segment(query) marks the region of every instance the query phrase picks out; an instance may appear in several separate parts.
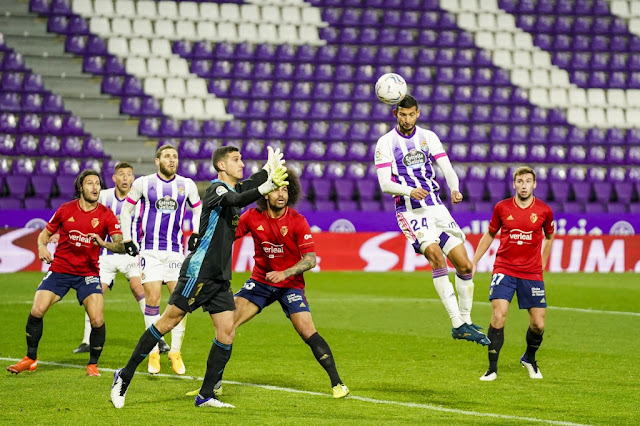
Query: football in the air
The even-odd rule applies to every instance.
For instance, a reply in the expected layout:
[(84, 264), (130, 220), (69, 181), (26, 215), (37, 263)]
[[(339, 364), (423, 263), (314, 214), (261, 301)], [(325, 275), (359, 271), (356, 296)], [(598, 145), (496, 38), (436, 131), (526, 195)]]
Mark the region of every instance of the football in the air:
[(375, 86), (375, 92), (380, 101), (386, 104), (394, 105), (400, 102), (407, 94), (407, 84), (403, 77), (394, 73), (388, 73), (381, 76), (378, 80)]

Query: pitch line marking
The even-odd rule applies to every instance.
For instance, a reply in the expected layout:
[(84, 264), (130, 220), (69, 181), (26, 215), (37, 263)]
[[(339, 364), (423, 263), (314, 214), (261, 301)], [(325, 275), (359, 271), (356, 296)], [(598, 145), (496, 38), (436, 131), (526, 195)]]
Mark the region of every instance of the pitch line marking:
[[(568, 426), (588, 426), (584, 424), (527, 417), (480, 412), (442, 407), (428, 404), (376, 399), (372, 398), (349, 395), (349, 399), (376, 404), (394, 405), (399, 406), (415, 408), (420, 408), (432, 411), (442, 412), (477, 417), (484, 417), (540, 423)], [(291, 393), (294, 393), (325, 397), (331, 397), (331, 394), (287, 388), (269, 385), (224, 380), (223, 383)], [(185, 375), (179, 376), (167, 374), (157, 374), (153, 375), (143, 372), (135, 372), (136, 375), (163, 377), (174, 379), (194, 380), (203, 381), (202, 377), (187, 376)], [(78, 369), (85, 369), (86, 366), (54, 362), (38, 361), (38, 364)], [(14, 362), (20, 361), (20, 359), (0, 357), (0, 360)], [(114, 369), (101, 367), (100, 372), (114, 372)]]

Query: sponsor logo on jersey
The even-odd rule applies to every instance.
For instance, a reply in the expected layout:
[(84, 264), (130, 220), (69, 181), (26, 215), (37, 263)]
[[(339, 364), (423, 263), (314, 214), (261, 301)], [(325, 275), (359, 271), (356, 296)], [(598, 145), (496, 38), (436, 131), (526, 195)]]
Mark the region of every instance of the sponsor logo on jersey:
[(100, 280), (100, 278), (95, 276), (88, 276), (83, 278), (85, 278), (85, 285), (90, 285), (97, 284), (97, 289), (101, 289)]
[(299, 306), (300, 307), (305, 308), (303, 307), (307, 307), (306, 306), (304, 302), (301, 302)]
[(75, 222), (75, 220), (73, 216), (69, 218), (68, 221), (69, 222)]
[(259, 225), (256, 229), (259, 231), (264, 231), (264, 229), (262, 225)]
[(536, 213), (532, 213), (530, 216), (530, 219), (532, 223), (535, 223), (538, 219), (538, 215)]
[(269, 258), (274, 258), (276, 254), (277, 255), (280, 255), (284, 253), (284, 246), (282, 245), (277, 245), (267, 241), (263, 242), (262, 243), (262, 248)]
[(215, 191), (218, 196), (220, 196), (228, 192), (227, 188), (223, 186), (218, 186)]
[(514, 229), (510, 231), (509, 238), (512, 241), (517, 242), (518, 246), (526, 243), (531, 244), (528, 242), (532, 241), (532, 240), (533, 234), (532, 236), (533, 231), (523, 231), (518, 229)]
[(234, 215), (233, 220), (232, 218), (232, 223), (231, 223), (235, 231), (239, 222), (239, 215)]
[(184, 186), (180, 186), (178, 189), (178, 194), (182, 196), (186, 195), (185, 194), (185, 190)]
[(91, 224), (93, 228), (96, 228), (99, 224), (99, 220), (98, 218), (94, 218), (91, 220)]
[(380, 150), (376, 150), (375, 153), (375, 158), (376, 160), (380, 160), (382, 156), (381, 152)]
[(426, 155), (421, 151), (415, 150), (417, 149), (412, 149), (403, 157), (402, 161), (405, 166), (409, 168), (420, 168), (426, 163), (427, 159)]
[(89, 247), (92, 243), (92, 239), (88, 236), (76, 230), (71, 230), (69, 233), (69, 239), (76, 245), (74, 246), (80, 247), (84, 245)]
[(174, 212), (178, 209), (178, 205), (177, 201), (172, 199), (169, 195), (166, 195), (162, 198), (157, 200), (155, 204), (156, 209), (160, 212), (164, 214), (170, 214)]
[(280, 230), (280, 234), (281, 232), (282, 236), (286, 236), (286, 235), (288, 232), (288, 227), (286, 226), (282, 226)]
[(303, 238), (305, 239), (303, 240), (307, 240), (312, 238), (312, 235), (310, 234), (305, 234)]
[(288, 303), (294, 303), (292, 302), (302, 301), (302, 295), (298, 294), (288, 294), (287, 297)]
[(506, 220), (514, 220), (513, 216), (511, 215), (509, 215)]

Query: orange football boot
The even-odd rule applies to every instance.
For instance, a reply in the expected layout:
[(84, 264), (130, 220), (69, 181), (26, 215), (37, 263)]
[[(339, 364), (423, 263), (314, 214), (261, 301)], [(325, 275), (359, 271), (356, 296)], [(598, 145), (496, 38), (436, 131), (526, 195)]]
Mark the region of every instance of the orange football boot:
[(14, 374), (18, 374), (24, 371), (28, 371), (31, 372), (36, 370), (37, 366), (37, 359), (33, 360), (26, 356), (22, 360), (14, 364), (7, 367), (7, 371), (8, 371)]
[(101, 375), (98, 370), (97, 364), (88, 364), (87, 367), (86, 371), (88, 376), (101, 376)]

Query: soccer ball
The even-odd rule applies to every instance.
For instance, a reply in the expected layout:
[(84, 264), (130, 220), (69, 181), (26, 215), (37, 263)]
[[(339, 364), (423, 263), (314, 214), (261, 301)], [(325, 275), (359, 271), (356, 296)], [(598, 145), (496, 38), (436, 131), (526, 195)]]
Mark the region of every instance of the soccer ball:
[(394, 73), (388, 73), (381, 76), (378, 80), (375, 86), (375, 91), (379, 100), (388, 105), (394, 105), (400, 102), (407, 95), (407, 84), (403, 77)]

